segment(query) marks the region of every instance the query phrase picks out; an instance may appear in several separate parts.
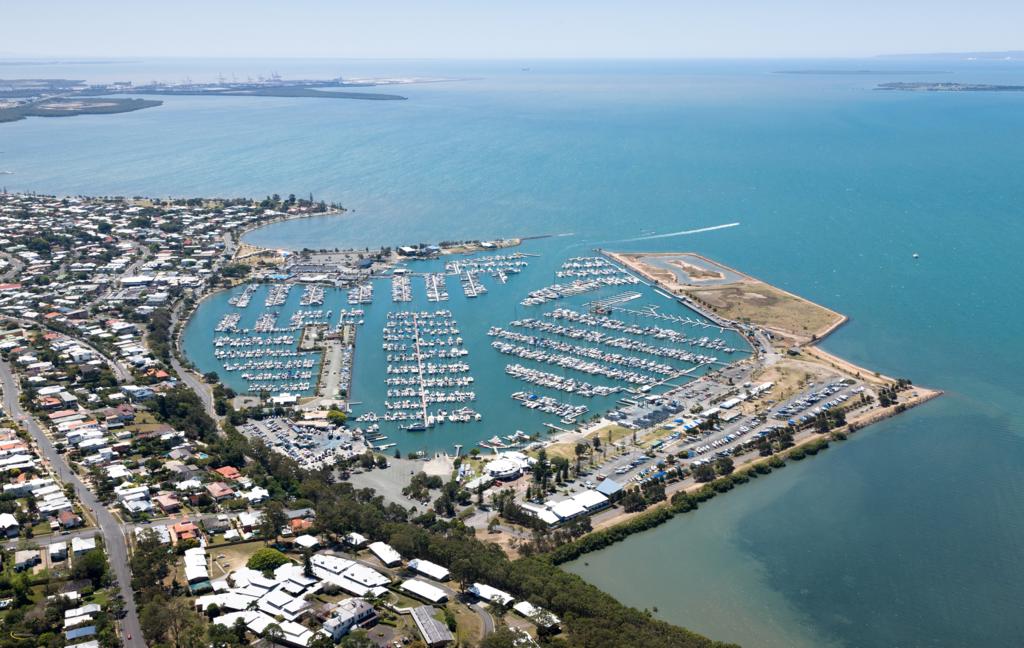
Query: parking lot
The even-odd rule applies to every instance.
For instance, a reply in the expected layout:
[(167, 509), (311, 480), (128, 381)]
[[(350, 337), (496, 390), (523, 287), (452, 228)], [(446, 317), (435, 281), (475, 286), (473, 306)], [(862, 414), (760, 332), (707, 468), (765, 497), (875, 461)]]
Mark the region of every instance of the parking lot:
[[(824, 382), (810, 383), (799, 393), (779, 403), (772, 401), (770, 390), (748, 401), (754, 404), (758, 415), (739, 414), (726, 421), (720, 420), (707, 430), (697, 427), (703, 419), (695, 411), (706, 412), (715, 410), (711, 400), (721, 399), (724, 373), (714, 380), (697, 381), (660, 399), (654, 399), (640, 406), (628, 406), (607, 417), (621, 425), (632, 427), (639, 421), (647, 424), (636, 430), (637, 445), (633, 445), (631, 437), (621, 439), (608, 448), (608, 453), (597, 453), (593, 467), (582, 466), (580, 477), (567, 485), (570, 491), (593, 488), (603, 479), (613, 479), (621, 484), (638, 483), (663, 477), (666, 457), (683, 453), (688, 457), (679, 460), (687, 469), (723, 456), (731, 456), (744, 444), (775, 429), (812, 420), (818, 413), (849, 402), (864, 391), (864, 385), (848, 380), (843, 381), (837, 376)], [(729, 378), (745, 378), (742, 368), (731, 368)], [(720, 410), (718, 415), (732, 416), (730, 411)], [(747, 382), (743, 387), (754, 387)]]

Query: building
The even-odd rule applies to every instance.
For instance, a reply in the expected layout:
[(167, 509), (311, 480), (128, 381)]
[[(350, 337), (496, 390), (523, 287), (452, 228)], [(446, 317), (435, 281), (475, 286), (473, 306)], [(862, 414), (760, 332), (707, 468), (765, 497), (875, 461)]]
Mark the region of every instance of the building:
[(24, 571), (33, 567), (41, 562), (40, 551), (31, 549), (16, 551), (14, 555), (14, 567), (15, 571)]
[(375, 609), (365, 600), (361, 598), (349, 598), (339, 602), (329, 618), (323, 623), (323, 631), (337, 642), (353, 628), (371, 624), (377, 617)]
[(226, 484), (222, 482), (214, 482), (207, 485), (206, 489), (209, 495), (216, 501), (220, 501), (234, 497), (235, 491)]
[(403, 582), (400, 587), (405, 592), (411, 594), (415, 597), (426, 601), (433, 604), (438, 604), (447, 601), (447, 593), (443, 590), (435, 586), (425, 582), (414, 579), (410, 579)]
[(410, 570), (417, 572), (435, 580), (441, 582), (448, 580), (450, 574), (449, 570), (441, 566), (426, 560), (420, 559), (414, 559), (409, 561), (408, 566)]
[(72, 552), (75, 557), (80, 556), (89, 551), (96, 549), (96, 541), (94, 537), (84, 538), (79, 536), (73, 538), (71, 544)]
[(500, 605), (510, 605), (515, 599), (511, 595), (503, 591), (485, 584), (479, 583), (473, 583), (467, 591), (479, 599), (489, 603), (496, 603)]
[(0, 513), (0, 533), (9, 538), (17, 537), (19, 534), (20, 526), (16, 518), (11, 513)]
[(392, 567), (401, 564), (402, 558), (400, 554), (389, 545), (383, 542), (378, 541), (370, 544), (368, 548), (385, 566)]
[(421, 606), (412, 609), (411, 615), (418, 630), (427, 646), (431, 648), (449, 645), (455, 639), (446, 625), (434, 618), (434, 608), (430, 606)]

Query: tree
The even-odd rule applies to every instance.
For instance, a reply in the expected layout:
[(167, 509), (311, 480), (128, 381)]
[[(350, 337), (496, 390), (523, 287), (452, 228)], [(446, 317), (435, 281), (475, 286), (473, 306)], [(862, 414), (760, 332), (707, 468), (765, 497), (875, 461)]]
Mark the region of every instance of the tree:
[(694, 479), (699, 482), (709, 482), (715, 478), (715, 471), (713, 466), (709, 463), (705, 463), (696, 467), (693, 472)]
[(506, 626), (502, 626), (489, 635), (479, 644), (481, 648), (517, 648), (521, 639), (520, 635)]
[(220, 624), (211, 624), (207, 630), (207, 640), (212, 648), (234, 648), (243, 646), (244, 637), (240, 640), (234, 629)]
[(734, 469), (734, 464), (731, 457), (720, 457), (715, 462), (715, 469), (719, 475), (727, 475), (732, 473)]
[(259, 530), (264, 539), (264, 543), (275, 542), (280, 531), (287, 523), (287, 516), (284, 512), (284, 508), (280, 501), (272, 500), (267, 503), (262, 513), (259, 526)]
[(341, 425), (345, 423), (347, 419), (347, 415), (344, 411), (337, 409), (330, 409), (327, 413), (327, 418), (329, 422), (335, 425)]
[(537, 460), (533, 466), (533, 477), (534, 481), (540, 484), (543, 490), (547, 490), (547, 483), (550, 476), (550, 465), (547, 458), (546, 450), (542, 448), (538, 454)]
[(76, 579), (89, 579), (96, 589), (104, 585), (107, 577), (107, 563), (106, 558), (102, 550), (97, 548), (89, 551), (74, 560), (74, 565), (72, 569), (72, 576)]
[(589, 449), (586, 443), (578, 442), (575, 446), (574, 450), (576, 459), (576, 466), (575, 464), (576, 473), (578, 474), (580, 470), (580, 464), (582, 457), (586, 455)]
[(269, 547), (263, 547), (252, 554), (246, 564), (251, 569), (259, 571), (273, 570), (286, 563), (290, 562), (288, 558), (281, 552), (276, 549)]
[(310, 641), (307, 648), (334, 648), (335, 645), (332, 638), (324, 634), (316, 633)]
[(198, 648), (205, 644), (204, 631), (204, 624), (201, 616), (193, 610), (190, 603), (186, 599), (178, 598), (168, 600), (161, 597), (153, 599), (142, 608), (140, 615), (140, 624), (147, 639), (150, 644), (165, 642), (176, 648)]

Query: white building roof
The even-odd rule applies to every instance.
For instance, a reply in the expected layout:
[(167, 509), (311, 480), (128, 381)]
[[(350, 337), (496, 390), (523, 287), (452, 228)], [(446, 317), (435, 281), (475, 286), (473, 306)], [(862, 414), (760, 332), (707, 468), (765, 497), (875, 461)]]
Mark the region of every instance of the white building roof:
[(389, 545), (383, 542), (378, 541), (370, 544), (368, 548), (386, 565), (391, 565), (399, 563), (402, 561), (401, 555)]
[(439, 603), (447, 599), (447, 595), (445, 591), (435, 586), (425, 582), (414, 579), (404, 581), (401, 585), (402, 589), (415, 595), (432, 603)]
[(410, 569), (438, 581), (444, 581), (448, 579), (449, 575), (449, 570), (441, 566), (426, 560), (420, 559), (414, 559), (409, 561), (408, 565)]

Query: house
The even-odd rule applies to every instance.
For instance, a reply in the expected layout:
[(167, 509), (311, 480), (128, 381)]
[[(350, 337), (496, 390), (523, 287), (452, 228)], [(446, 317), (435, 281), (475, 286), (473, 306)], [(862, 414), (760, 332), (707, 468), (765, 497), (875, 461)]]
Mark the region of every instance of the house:
[(72, 539), (71, 546), (73, 555), (76, 557), (80, 556), (89, 551), (97, 548), (95, 537), (84, 538), (79, 536), (77, 536)]
[(258, 512), (244, 511), (238, 514), (238, 523), (242, 530), (246, 532), (253, 532), (256, 527), (258, 527), (261, 518), (261, 514)]
[(552, 631), (556, 630), (560, 624), (559, 618), (549, 611), (533, 605), (527, 601), (520, 601), (513, 606), (513, 610), (520, 615), (534, 623), (539, 629), (547, 631)]
[(337, 642), (354, 627), (368, 625), (377, 618), (376, 610), (365, 600), (361, 598), (349, 598), (339, 602), (329, 618), (323, 623), (322, 630)]
[(215, 501), (220, 501), (234, 497), (235, 491), (223, 482), (214, 482), (207, 485), (206, 489), (209, 494)]
[(62, 510), (57, 514), (57, 519), (60, 526), (65, 529), (71, 529), (76, 528), (82, 525), (82, 518), (70, 510)]
[(19, 550), (15, 552), (14, 559), (14, 567), (15, 571), (23, 571), (31, 568), (41, 562), (40, 551), (28, 549), (26, 550)]
[(314, 549), (319, 546), (319, 542), (317, 538), (311, 535), (301, 535), (295, 538), (294, 543), (304, 549)]
[(55, 542), (48, 545), (48, 552), (51, 563), (66, 560), (68, 550), (66, 542), (61, 541), (59, 542)]
[(234, 481), (241, 478), (241, 473), (235, 468), (231, 466), (224, 466), (213, 470), (225, 479)]
[(76, 628), (65, 633), (66, 639), (69, 642), (78, 639), (94, 635), (96, 634), (96, 626), (85, 626), (87, 627)]
[(313, 527), (313, 521), (308, 519), (294, 519), (289, 521), (287, 528), (294, 534), (297, 533), (302, 533)]
[(0, 533), (9, 538), (17, 537), (19, 534), (20, 526), (15, 516), (9, 513), (0, 513)]
[(162, 494), (154, 497), (153, 500), (163, 513), (168, 514), (176, 512), (180, 510), (180, 503), (176, 496), (172, 494)]
[(199, 530), (195, 523), (187, 520), (174, 524), (170, 529), (178, 541), (198, 538)]

